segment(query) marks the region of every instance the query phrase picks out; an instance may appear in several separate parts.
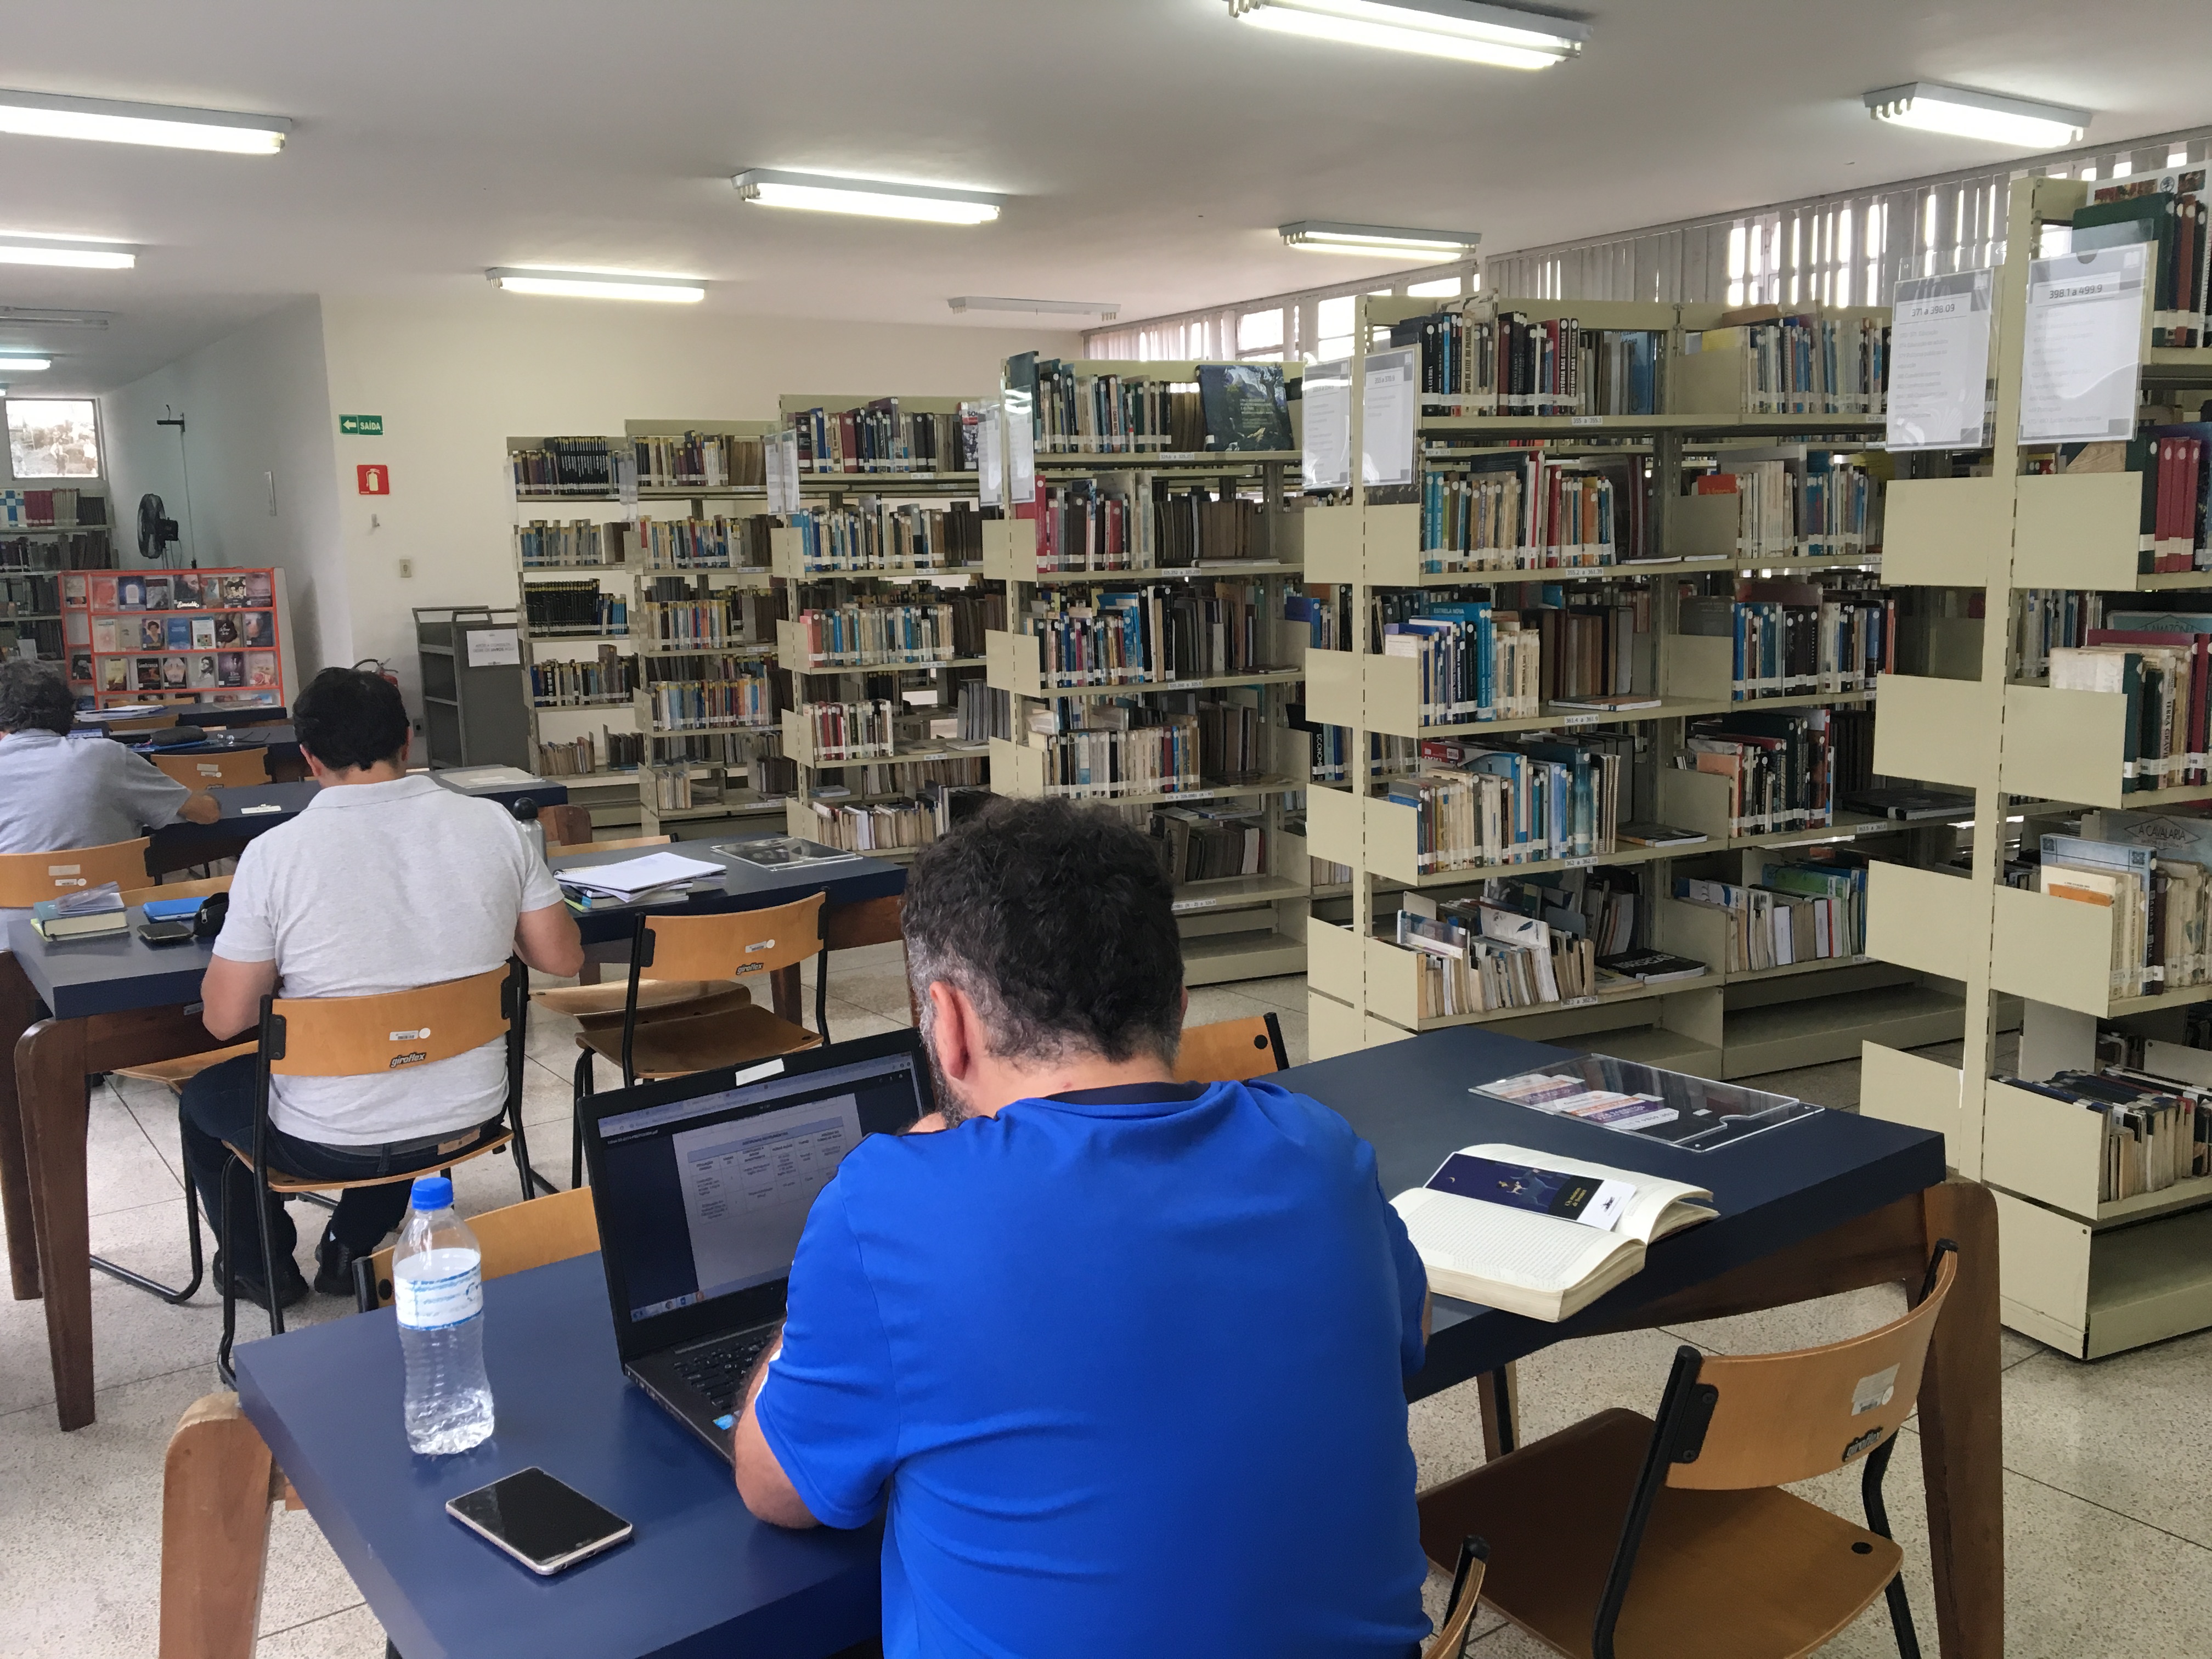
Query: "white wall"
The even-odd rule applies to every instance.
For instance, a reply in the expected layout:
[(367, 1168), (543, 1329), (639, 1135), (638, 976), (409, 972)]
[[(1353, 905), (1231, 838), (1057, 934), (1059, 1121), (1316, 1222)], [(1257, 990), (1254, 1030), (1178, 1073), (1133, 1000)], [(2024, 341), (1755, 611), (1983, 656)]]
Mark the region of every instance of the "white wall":
[[(1038, 331), (860, 324), (723, 316), (679, 308), (501, 295), (487, 287), (480, 298), (422, 302), (324, 296), (321, 308), (329, 388), (325, 433), (335, 434), (339, 414), (382, 416), (383, 437), (335, 436), (334, 472), (349, 604), (349, 645), (328, 660), (384, 657), (398, 673), (411, 707), (420, 708), (411, 608), (457, 604), (513, 605), (517, 595), (511, 545), (514, 514), (504, 444), (510, 435), (621, 434), (624, 420), (775, 420), (782, 392), (945, 397), (993, 394), (1004, 356), (1022, 350), (1076, 356), (1080, 336)], [(355, 470), (362, 463), (386, 464), (392, 483), (388, 498), (359, 496)], [(562, 516), (550, 503), (536, 505), (536, 517)], [(398, 576), (400, 560), (413, 561), (413, 578)]]
[[(321, 303), (310, 297), (271, 312), (244, 328), (101, 399), (105, 466), (112, 483), (120, 565), (143, 568), (134, 547), (137, 503), (144, 493), (159, 494), (181, 534), (170, 562), (204, 568), (278, 566), (287, 572), (296, 667), (304, 678), (328, 664), (351, 662), (352, 619), (341, 540)], [(165, 412), (185, 416), (185, 432), (155, 424)]]

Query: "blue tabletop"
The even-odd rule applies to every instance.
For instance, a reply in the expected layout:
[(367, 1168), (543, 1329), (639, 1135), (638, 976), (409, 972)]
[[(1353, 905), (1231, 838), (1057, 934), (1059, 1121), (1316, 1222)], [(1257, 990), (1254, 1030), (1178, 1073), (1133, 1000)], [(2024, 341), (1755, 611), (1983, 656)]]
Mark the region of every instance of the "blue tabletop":
[(896, 895), (903, 891), (906, 872), (902, 866), (864, 857), (793, 870), (762, 870), (716, 848), (744, 840), (771, 838), (765, 833), (719, 842), (686, 842), (667, 847), (630, 849), (613, 854), (583, 849), (550, 860), (555, 872), (633, 860), (669, 853), (720, 866), (721, 878), (704, 878), (689, 896), (650, 905), (597, 905), (576, 917), (585, 943), (596, 944), (630, 939), (638, 915), (677, 911), (704, 915), (770, 908), (819, 890), (825, 892), (832, 907)]
[(1556, 1323), (1438, 1298), (1427, 1364), (1409, 1388), (1415, 1398), (1438, 1391), (1582, 1332), (1620, 1323), (1641, 1306), (1793, 1245), (1945, 1180), (1941, 1135), (1831, 1109), (1730, 1146), (1699, 1152), (1473, 1094), (1472, 1087), (1562, 1059), (1565, 1051), (1474, 1027), (1462, 1026), (1298, 1067), (1276, 1079), (1336, 1109), (1376, 1150), (1382, 1191), (1393, 1194), (1425, 1182), (1448, 1154), (1468, 1145), (1504, 1142), (1683, 1181), (1712, 1190), (1719, 1217), (1654, 1243), (1641, 1272), (1570, 1320)]
[(287, 723), (231, 730), (215, 730), (215, 734), (201, 741), (185, 744), (156, 744), (129, 733), (125, 736), (135, 752), (151, 757), (156, 755), (193, 756), (233, 752), (259, 749), (273, 762), (295, 761), (299, 758), (300, 748), (295, 727)]
[(180, 821), (162, 826), (152, 833), (152, 854), (188, 851), (209, 843), (232, 844), (242, 837), (250, 838), (296, 817), (317, 795), (320, 786), (307, 779), (299, 781), (214, 788), (206, 792), (218, 803), (222, 816), (212, 823), (202, 824)]
[[(622, 1376), (602, 1273), (596, 1255), (500, 1279), (484, 1286), (486, 1367), (495, 1404), (495, 1433), (473, 1452), (441, 1459), (413, 1456), (404, 1439), (402, 1356), (392, 1312), (353, 1316), (239, 1346), (236, 1357), (241, 1402), (385, 1628), (406, 1659), (632, 1659), (635, 1656), (745, 1654), (812, 1659), (874, 1635), (879, 1621), (878, 1531), (790, 1533), (755, 1522), (738, 1498), (731, 1469)], [(631, 1540), (550, 1579), (534, 1576), (466, 1532), (442, 1511), (447, 1499), (534, 1464), (633, 1523)]]

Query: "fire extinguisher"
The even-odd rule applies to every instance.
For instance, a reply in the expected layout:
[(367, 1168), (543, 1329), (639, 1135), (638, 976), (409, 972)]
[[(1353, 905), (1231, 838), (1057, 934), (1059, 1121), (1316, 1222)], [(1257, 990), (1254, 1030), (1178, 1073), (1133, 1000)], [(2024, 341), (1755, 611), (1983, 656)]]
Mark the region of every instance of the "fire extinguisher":
[(355, 671), (374, 673), (396, 687), (399, 684), (398, 675), (380, 659), (365, 659), (353, 665)]

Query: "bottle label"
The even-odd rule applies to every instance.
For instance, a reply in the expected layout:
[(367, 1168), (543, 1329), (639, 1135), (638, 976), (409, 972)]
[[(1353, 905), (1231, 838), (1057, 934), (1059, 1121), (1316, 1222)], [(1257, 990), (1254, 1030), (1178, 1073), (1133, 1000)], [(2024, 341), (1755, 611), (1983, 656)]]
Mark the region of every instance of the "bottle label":
[(441, 1250), (427, 1252), (407, 1265), (426, 1269), (420, 1276), (395, 1272), (392, 1279), (398, 1323), (405, 1328), (428, 1330), (450, 1328), (467, 1322), (481, 1313), (483, 1305), (480, 1257), (471, 1251)]

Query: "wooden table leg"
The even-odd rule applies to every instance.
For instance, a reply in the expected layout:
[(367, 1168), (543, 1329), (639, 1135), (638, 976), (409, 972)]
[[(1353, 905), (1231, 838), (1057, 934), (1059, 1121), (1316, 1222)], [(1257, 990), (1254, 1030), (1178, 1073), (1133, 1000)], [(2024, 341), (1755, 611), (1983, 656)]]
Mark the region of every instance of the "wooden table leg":
[(69, 1431), (94, 1420), (87, 1169), (88, 1108), (84, 1029), (82, 1021), (46, 1019), (31, 1027), (15, 1044), (15, 1068), (30, 1186), (33, 1188), (48, 1339), (60, 1427)]
[(14, 1299), (36, 1299), (40, 1294), (37, 1231), (12, 1055), (18, 1039), (46, 1012), (31, 985), (9, 952), (0, 951), (0, 1215), (3, 1215)]
[(1931, 1342), (1917, 1401), (1940, 1648), (1944, 1659), (2001, 1659), (2004, 1650), (2004, 1554), (1998, 1230), (1993, 1196), (1978, 1183), (1954, 1180), (1926, 1190), (1922, 1200), (1927, 1244), (1948, 1237), (1959, 1245), (1960, 1268)]
[(1494, 1461), (1523, 1444), (1516, 1362), (1510, 1362), (1497, 1371), (1482, 1374), (1476, 1381), (1486, 1462)]
[(778, 1018), (795, 1024), (804, 1024), (803, 989), (799, 965), (793, 964), (772, 970), (769, 976), (772, 999), (772, 1011)]

